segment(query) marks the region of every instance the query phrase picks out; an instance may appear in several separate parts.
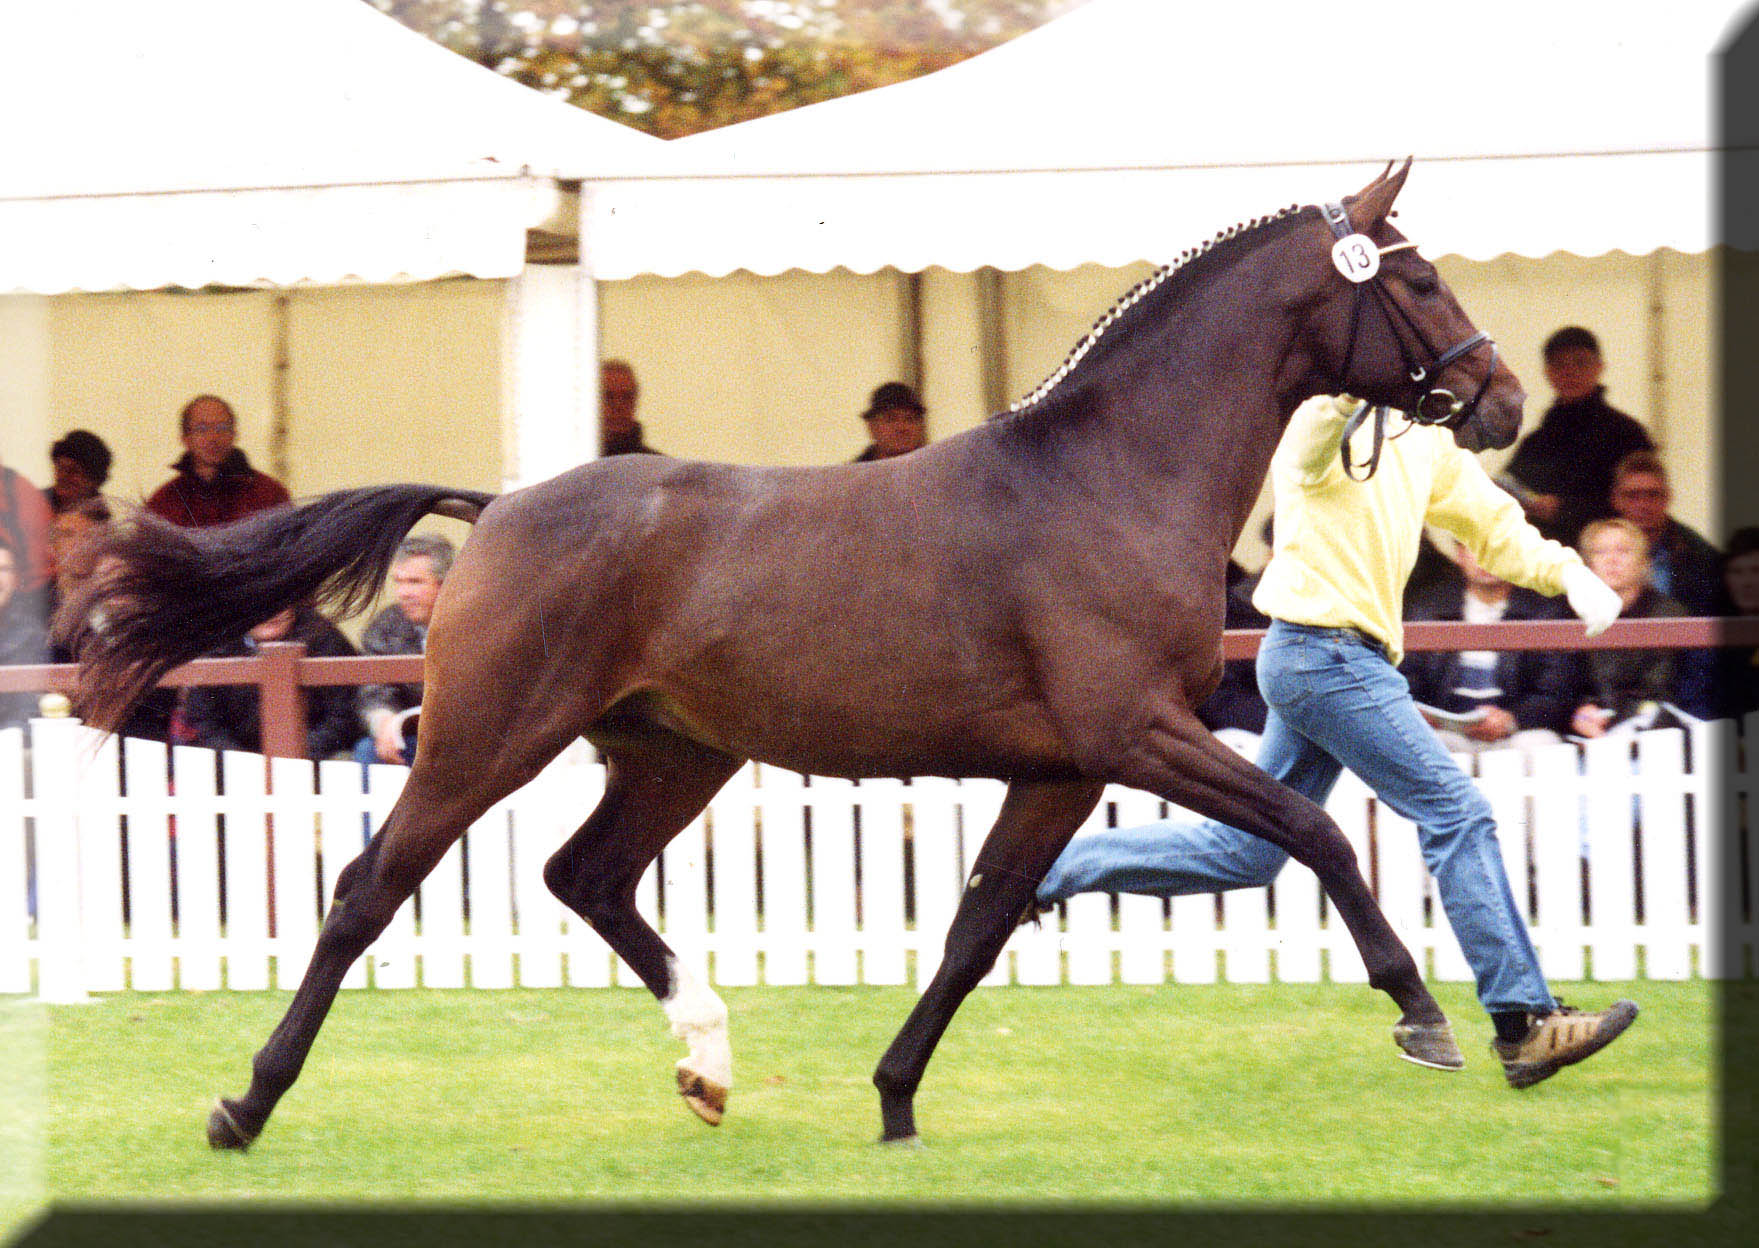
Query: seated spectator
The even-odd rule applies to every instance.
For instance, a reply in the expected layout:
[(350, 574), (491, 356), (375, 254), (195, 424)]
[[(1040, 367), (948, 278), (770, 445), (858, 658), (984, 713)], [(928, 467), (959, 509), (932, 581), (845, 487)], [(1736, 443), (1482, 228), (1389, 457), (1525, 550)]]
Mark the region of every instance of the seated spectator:
[[(259, 690), (253, 685), (194, 686), (187, 692), (184, 715), (193, 744), (215, 750), (263, 751)], [(302, 642), (311, 656), (334, 657), (355, 655), (355, 648), (334, 624), (307, 604), (283, 610), (252, 629), (235, 643), (215, 649), (208, 658), (254, 655), (263, 643), (281, 641)], [(354, 690), (347, 686), (318, 686), (306, 688), (306, 757), (313, 760), (348, 757), (359, 732)]]
[[(18, 558), (6, 534), (0, 532), (0, 665), (33, 665), (49, 662), (48, 638), (40, 605), (19, 594)], [(0, 692), (0, 728), (21, 726), (35, 715), (39, 694), (34, 691)]]
[(83, 563), (79, 548), (90, 535), (103, 531), (113, 518), (110, 506), (101, 496), (94, 496), (73, 505), (55, 516), (50, 532), (49, 555), (54, 577), (50, 590), (50, 616), (68, 596), (70, 587), (82, 579)]
[(1636, 525), (1650, 545), (1650, 582), (1656, 590), (1679, 601), (1692, 616), (1716, 615), (1722, 595), (1722, 555), (1706, 538), (1668, 514), (1672, 496), (1666, 468), (1654, 451), (1641, 450), (1625, 455), (1615, 467), (1610, 500), (1614, 513)]
[[(105, 522), (95, 522), (63, 547), (57, 566), (56, 590), (61, 601), (66, 602), (77, 596), (86, 581), (95, 576), (103, 576), (115, 557), (96, 557), (96, 541), (102, 536)], [(185, 743), (179, 738), (174, 741), (174, 724), (179, 704), (178, 689), (160, 686), (148, 693), (118, 730), (118, 735), (172, 743)], [(75, 662), (75, 657), (63, 642), (53, 641), (50, 649), (53, 663)], [(89, 512), (104, 508), (101, 500), (89, 500), (75, 508), (75, 512)], [(57, 621), (56, 632), (63, 632), (63, 622)]]
[(867, 429), (869, 444), (856, 458), (855, 462), (867, 462), (906, 454), (927, 444), (926, 409), (910, 386), (894, 381), (882, 384), (873, 391), (867, 408), (861, 415)]
[[(1410, 652), (1401, 666), (1419, 710), (1451, 752), (1474, 753), (1498, 747), (1529, 748), (1559, 741), (1568, 724), (1579, 690), (1574, 656), (1558, 652), (1470, 650)], [(1461, 577), (1452, 584), (1437, 583), (1409, 606), (1406, 619), (1473, 623), (1574, 618), (1555, 600), (1509, 583), (1484, 569), (1462, 543), (1453, 554)]]
[(113, 457), (109, 447), (95, 434), (82, 428), (71, 431), (51, 446), (50, 455), (53, 472), (52, 484), (46, 492), (51, 511), (58, 516), (85, 501), (100, 498), (101, 487), (107, 481)]
[(192, 527), (220, 525), (289, 501), (289, 492), (279, 482), (254, 468), (236, 444), (236, 417), (228, 402), (214, 395), (200, 395), (185, 405), (180, 417), (180, 435), (186, 453), (172, 465), (177, 474), (147, 498), (146, 509), (172, 523)]
[[(1759, 617), (1759, 527), (1745, 527), (1731, 535), (1723, 564), (1724, 596), (1721, 613), (1738, 616)], [(1732, 646), (1718, 650), (1715, 714), (1720, 717), (1742, 718), (1759, 710), (1759, 648)]]
[(645, 431), (635, 415), (639, 396), (639, 386), (631, 365), (620, 359), (602, 361), (600, 368), (600, 456), (605, 457), (626, 454), (661, 454), (645, 442)]
[[(1402, 601), (1402, 609), (1407, 618), (1412, 618), (1411, 611), (1434, 594), (1448, 595), (1465, 592), (1460, 569), (1449, 554), (1445, 553), (1426, 527), (1421, 534), (1416, 559), (1407, 581)], [(1451, 549), (1454, 540), (1444, 533), (1443, 539)]]
[[(1218, 688), (1195, 709), (1199, 720), (1229, 746), (1248, 758), (1254, 757), (1266, 723), (1267, 707), (1258, 689), (1255, 659), (1226, 660)], [(1228, 629), (1267, 628), (1270, 620), (1252, 607), (1251, 596), (1259, 579), (1230, 558), (1226, 568), (1226, 602), (1224, 627)]]
[[(373, 617), (363, 634), (361, 650), (366, 655), (425, 654), (427, 628), (441, 587), (451, 567), (455, 548), (443, 537), (416, 534), (401, 542), (391, 567), (389, 580), (396, 602)], [(358, 692), (357, 707), (368, 733), (355, 747), (354, 758), (363, 764), (375, 762), (410, 764), (414, 758), (413, 736), (405, 732), (400, 713), (419, 708), (423, 687), (418, 683), (365, 685)]]
[[(1705, 715), (1709, 698), (1707, 675), (1698, 670), (1692, 654), (1659, 649), (1651, 650), (1592, 650), (1583, 652), (1581, 665), (1587, 694), (1572, 713), (1571, 731), (1579, 737), (1593, 739), (1619, 726), (1646, 727), (1655, 722), (1663, 703), (1673, 703), (1693, 715)], [(1623, 603), (1621, 618), (1675, 618), (1687, 615), (1684, 605), (1650, 585), (1647, 542), (1640, 529), (1625, 519), (1617, 518), (1594, 521), (1583, 529), (1580, 549), (1586, 565), (1618, 593)]]
[(14, 592), (23, 595), (27, 600), (40, 599), (46, 594), (51, 574), (47, 550), (52, 515), (43, 492), (18, 472), (0, 463), (0, 535), (13, 553), (18, 584)]
[(1567, 326), (1550, 335), (1542, 349), (1544, 373), (1556, 396), (1537, 427), (1518, 444), (1498, 481), (1516, 497), (1542, 535), (1573, 545), (1586, 522), (1612, 516), (1610, 497), (1613, 467), (1628, 452), (1655, 447), (1643, 424), (1607, 403), (1602, 383), (1605, 367), (1596, 335), (1581, 326)]

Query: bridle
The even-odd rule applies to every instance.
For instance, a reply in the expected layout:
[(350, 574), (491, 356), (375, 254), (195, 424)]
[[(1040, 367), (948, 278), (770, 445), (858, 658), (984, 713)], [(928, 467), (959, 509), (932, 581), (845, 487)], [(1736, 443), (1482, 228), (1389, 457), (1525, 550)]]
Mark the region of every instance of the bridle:
[[(1334, 259), (1340, 270), (1356, 287), (1342, 373), (1347, 377), (1353, 361), (1366, 294), (1370, 288), (1403, 359), (1411, 387), (1411, 401), (1402, 407), (1411, 423), (1456, 430), (1472, 420), (1493, 379), (1498, 353), (1497, 344), (1482, 330), (1440, 352), (1435, 350), (1422, 330), (1380, 282), (1378, 256), (1416, 246), (1410, 240), (1379, 248), (1354, 230), (1342, 202), (1322, 204), (1321, 212), (1339, 247), (1349, 246), (1345, 240), (1360, 241), (1360, 249), (1373, 248), (1373, 255), (1364, 275), (1352, 276), (1344, 261)], [(1469, 401), (1462, 401), (1453, 391), (1436, 384), (1446, 369), (1487, 343), (1492, 354), (1484, 378)], [(1377, 465), (1384, 436), (1384, 406), (1364, 404), (1347, 425), (1341, 454), (1347, 473), (1352, 467), (1348, 449), (1348, 438), (1372, 411), (1375, 418), (1374, 444), (1364, 478), (1371, 476)], [(1429, 362), (1423, 363), (1413, 354), (1409, 339), (1414, 339)]]

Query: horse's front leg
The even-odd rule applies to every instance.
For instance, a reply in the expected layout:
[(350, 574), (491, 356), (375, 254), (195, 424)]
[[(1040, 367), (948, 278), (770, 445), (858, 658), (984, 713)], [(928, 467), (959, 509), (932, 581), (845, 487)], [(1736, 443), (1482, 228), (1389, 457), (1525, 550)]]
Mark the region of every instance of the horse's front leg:
[(916, 1139), (913, 1098), (933, 1051), (962, 1001), (992, 967), (1027, 906), (1031, 904), (1037, 884), (1102, 796), (1104, 785), (1094, 781), (1061, 783), (1016, 783), (1011, 785), (997, 821), (982, 846), (946, 938), (945, 955), (938, 970), (877, 1067), (873, 1079), (881, 1098), (883, 1142), (904, 1142)]
[(1349, 840), (1317, 804), (1279, 783), (1217, 740), (1188, 709), (1169, 707), (1155, 717), (1124, 754), (1113, 776), (1119, 783), (1155, 794), (1213, 820), (1267, 840), (1313, 871), (1350, 932), (1366, 966), (1370, 985), (1390, 995), (1403, 1011), (1402, 1023), (1435, 1026), (1447, 1021), (1430, 992), (1413, 957), (1393, 929), (1369, 889)]

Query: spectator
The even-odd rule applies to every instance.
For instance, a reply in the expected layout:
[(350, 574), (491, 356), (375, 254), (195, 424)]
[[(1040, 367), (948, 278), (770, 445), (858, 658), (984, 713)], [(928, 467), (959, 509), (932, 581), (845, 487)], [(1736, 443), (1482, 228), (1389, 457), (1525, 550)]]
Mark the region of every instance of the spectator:
[(1585, 523), (1613, 515), (1610, 499), (1614, 466), (1630, 451), (1655, 449), (1652, 441), (1640, 422), (1607, 404), (1600, 380), (1605, 368), (1597, 338), (1584, 327), (1571, 326), (1556, 331), (1543, 346), (1544, 372), (1557, 397), (1536, 429), (1519, 444), (1499, 481), (1515, 495), (1542, 534), (1568, 544), (1577, 542)]
[(1441, 547), (1426, 527), (1420, 537), (1416, 559), (1406, 585), (1401, 607), (1409, 618), (1412, 609), (1433, 594), (1464, 593), (1464, 584), (1459, 566)]
[[(1662, 704), (1670, 701), (1695, 715), (1704, 714), (1708, 691), (1695, 663), (1680, 661), (1673, 650), (1593, 650), (1583, 653), (1586, 695), (1571, 716), (1571, 731), (1582, 738), (1596, 738), (1621, 725), (1648, 727), (1655, 721)], [(1585, 563), (1618, 594), (1623, 604), (1621, 619), (1683, 618), (1687, 610), (1675, 599), (1658, 591), (1650, 584), (1647, 540), (1636, 526), (1622, 517), (1593, 521), (1583, 529), (1580, 547)]]
[(894, 381), (882, 384), (873, 391), (867, 409), (862, 413), (870, 443), (857, 457), (855, 462), (866, 462), (903, 455), (927, 445), (926, 409), (910, 386)]
[[(1456, 753), (1476, 753), (1496, 747), (1529, 748), (1560, 741), (1579, 693), (1574, 656), (1555, 652), (1473, 650), (1412, 652), (1401, 666), (1423, 718), (1436, 730), (1446, 748)], [(1451, 584), (1436, 584), (1410, 604), (1408, 619), (1473, 623), (1571, 618), (1549, 599), (1526, 588), (1515, 586), (1485, 569), (1462, 543), (1453, 554), (1461, 576)]]
[(68, 598), (72, 586), (82, 581), (90, 572), (80, 548), (91, 534), (102, 531), (112, 520), (113, 514), (107, 501), (101, 495), (87, 498), (54, 516), (50, 534), (49, 553), (54, 578), (50, 591), (51, 613)]
[(289, 493), (279, 482), (252, 467), (236, 443), (236, 417), (228, 402), (213, 395), (199, 395), (186, 404), (180, 415), (180, 435), (186, 453), (172, 466), (177, 474), (153, 493), (145, 502), (148, 511), (174, 524), (196, 527), (224, 524), (289, 501)]
[(635, 415), (639, 396), (639, 386), (631, 365), (619, 358), (601, 362), (600, 423), (600, 456), (605, 457), (626, 454), (661, 454), (645, 442), (645, 431)]
[[(76, 537), (67, 542), (57, 566), (56, 589), (61, 602), (73, 599), (90, 578), (104, 575), (113, 564), (114, 556), (96, 557), (96, 546), (107, 526), (104, 520), (95, 520), (83, 527)], [(146, 695), (118, 730), (120, 736), (172, 742), (179, 701), (177, 688), (159, 686)], [(82, 504), (60, 519), (65, 526), (73, 515), (108, 515), (108, 509), (100, 498)], [(62, 642), (52, 641), (51, 660), (60, 664), (76, 661), (73, 654)]]
[[(259, 690), (253, 685), (194, 686), (188, 692), (183, 713), (194, 745), (216, 750), (263, 751)], [(237, 641), (213, 651), (209, 658), (254, 655), (264, 642), (301, 641), (313, 657), (352, 656), (358, 652), (336, 626), (309, 605), (287, 608), (255, 627)], [(321, 686), (306, 689), (306, 754), (309, 759), (347, 758), (359, 733), (354, 691), (348, 686)]]
[(13, 553), (18, 584), (14, 592), (41, 601), (51, 575), (48, 544), (52, 515), (43, 492), (20, 474), (0, 461), (0, 537)]
[[(0, 532), (0, 666), (40, 664), (50, 661), (45, 625), (40, 607), (21, 594), (17, 555), (6, 534)], [(34, 714), (38, 696), (35, 692), (0, 693), (0, 729), (24, 725)]]
[(96, 435), (84, 429), (75, 429), (50, 446), (50, 455), (53, 473), (52, 485), (46, 492), (51, 511), (58, 516), (87, 500), (99, 498), (101, 488), (108, 478), (113, 457), (109, 447)]
[[(1759, 648), (1732, 646), (1719, 649), (1717, 656), (1716, 702), (1713, 710), (1717, 716), (1740, 718), (1759, 710)], [(1745, 527), (1732, 534), (1723, 566), (1725, 593), (1723, 611), (1728, 614), (1759, 618), (1759, 527)]]
[(1610, 499), (1614, 512), (1640, 529), (1650, 546), (1650, 582), (1657, 590), (1678, 600), (1692, 616), (1716, 615), (1722, 596), (1723, 555), (1697, 532), (1669, 515), (1672, 497), (1667, 470), (1656, 453), (1639, 450), (1626, 455), (1616, 464)]
[[(1257, 684), (1255, 659), (1238, 659), (1225, 661), (1221, 679), (1216, 689), (1196, 710), (1197, 718), (1226, 744), (1248, 758), (1254, 757), (1266, 724), (1267, 708)], [(1270, 621), (1251, 604), (1251, 596), (1259, 579), (1230, 558), (1226, 567), (1226, 601), (1224, 627), (1228, 629), (1268, 628)]]
[[(446, 538), (430, 535), (413, 535), (400, 544), (389, 575), (395, 603), (373, 617), (362, 636), (362, 653), (369, 655), (425, 654), (427, 628), (441, 587), (451, 567), (455, 550)], [(355, 745), (354, 758), (360, 762), (412, 763), (415, 748), (399, 717), (402, 712), (419, 708), (423, 687), (418, 683), (365, 685), (359, 691), (357, 705), (368, 734)]]

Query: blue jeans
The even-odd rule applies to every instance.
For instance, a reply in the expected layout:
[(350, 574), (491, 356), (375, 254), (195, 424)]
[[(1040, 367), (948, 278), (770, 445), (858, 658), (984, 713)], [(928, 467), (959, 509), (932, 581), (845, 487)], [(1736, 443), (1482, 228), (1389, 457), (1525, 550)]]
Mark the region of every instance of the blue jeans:
[[(1436, 881), (1443, 908), (1475, 977), (1479, 999), (1487, 1011), (1547, 1011), (1556, 1008), (1504, 870), (1492, 810), (1417, 711), (1406, 681), (1375, 642), (1352, 630), (1310, 627), (1275, 621), (1256, 661), (1259, 684), (1270, 710), (1257, 762), (1265, 772), (1317, 804), (1324, 804), (1344, 766), (1356, 773), (1387, 805), (1416, 824), (1424, 861)], [(1162, 896), (1207, 893), (1268, 885), (1279, 875), (1288, 855), (1269, 842), (1220, 822), (1162, 822), (1077, 837), (1060, 856), (1037, 891), (1041, 900), (1057, 901), (1084, 891), (1117, 891)]]

